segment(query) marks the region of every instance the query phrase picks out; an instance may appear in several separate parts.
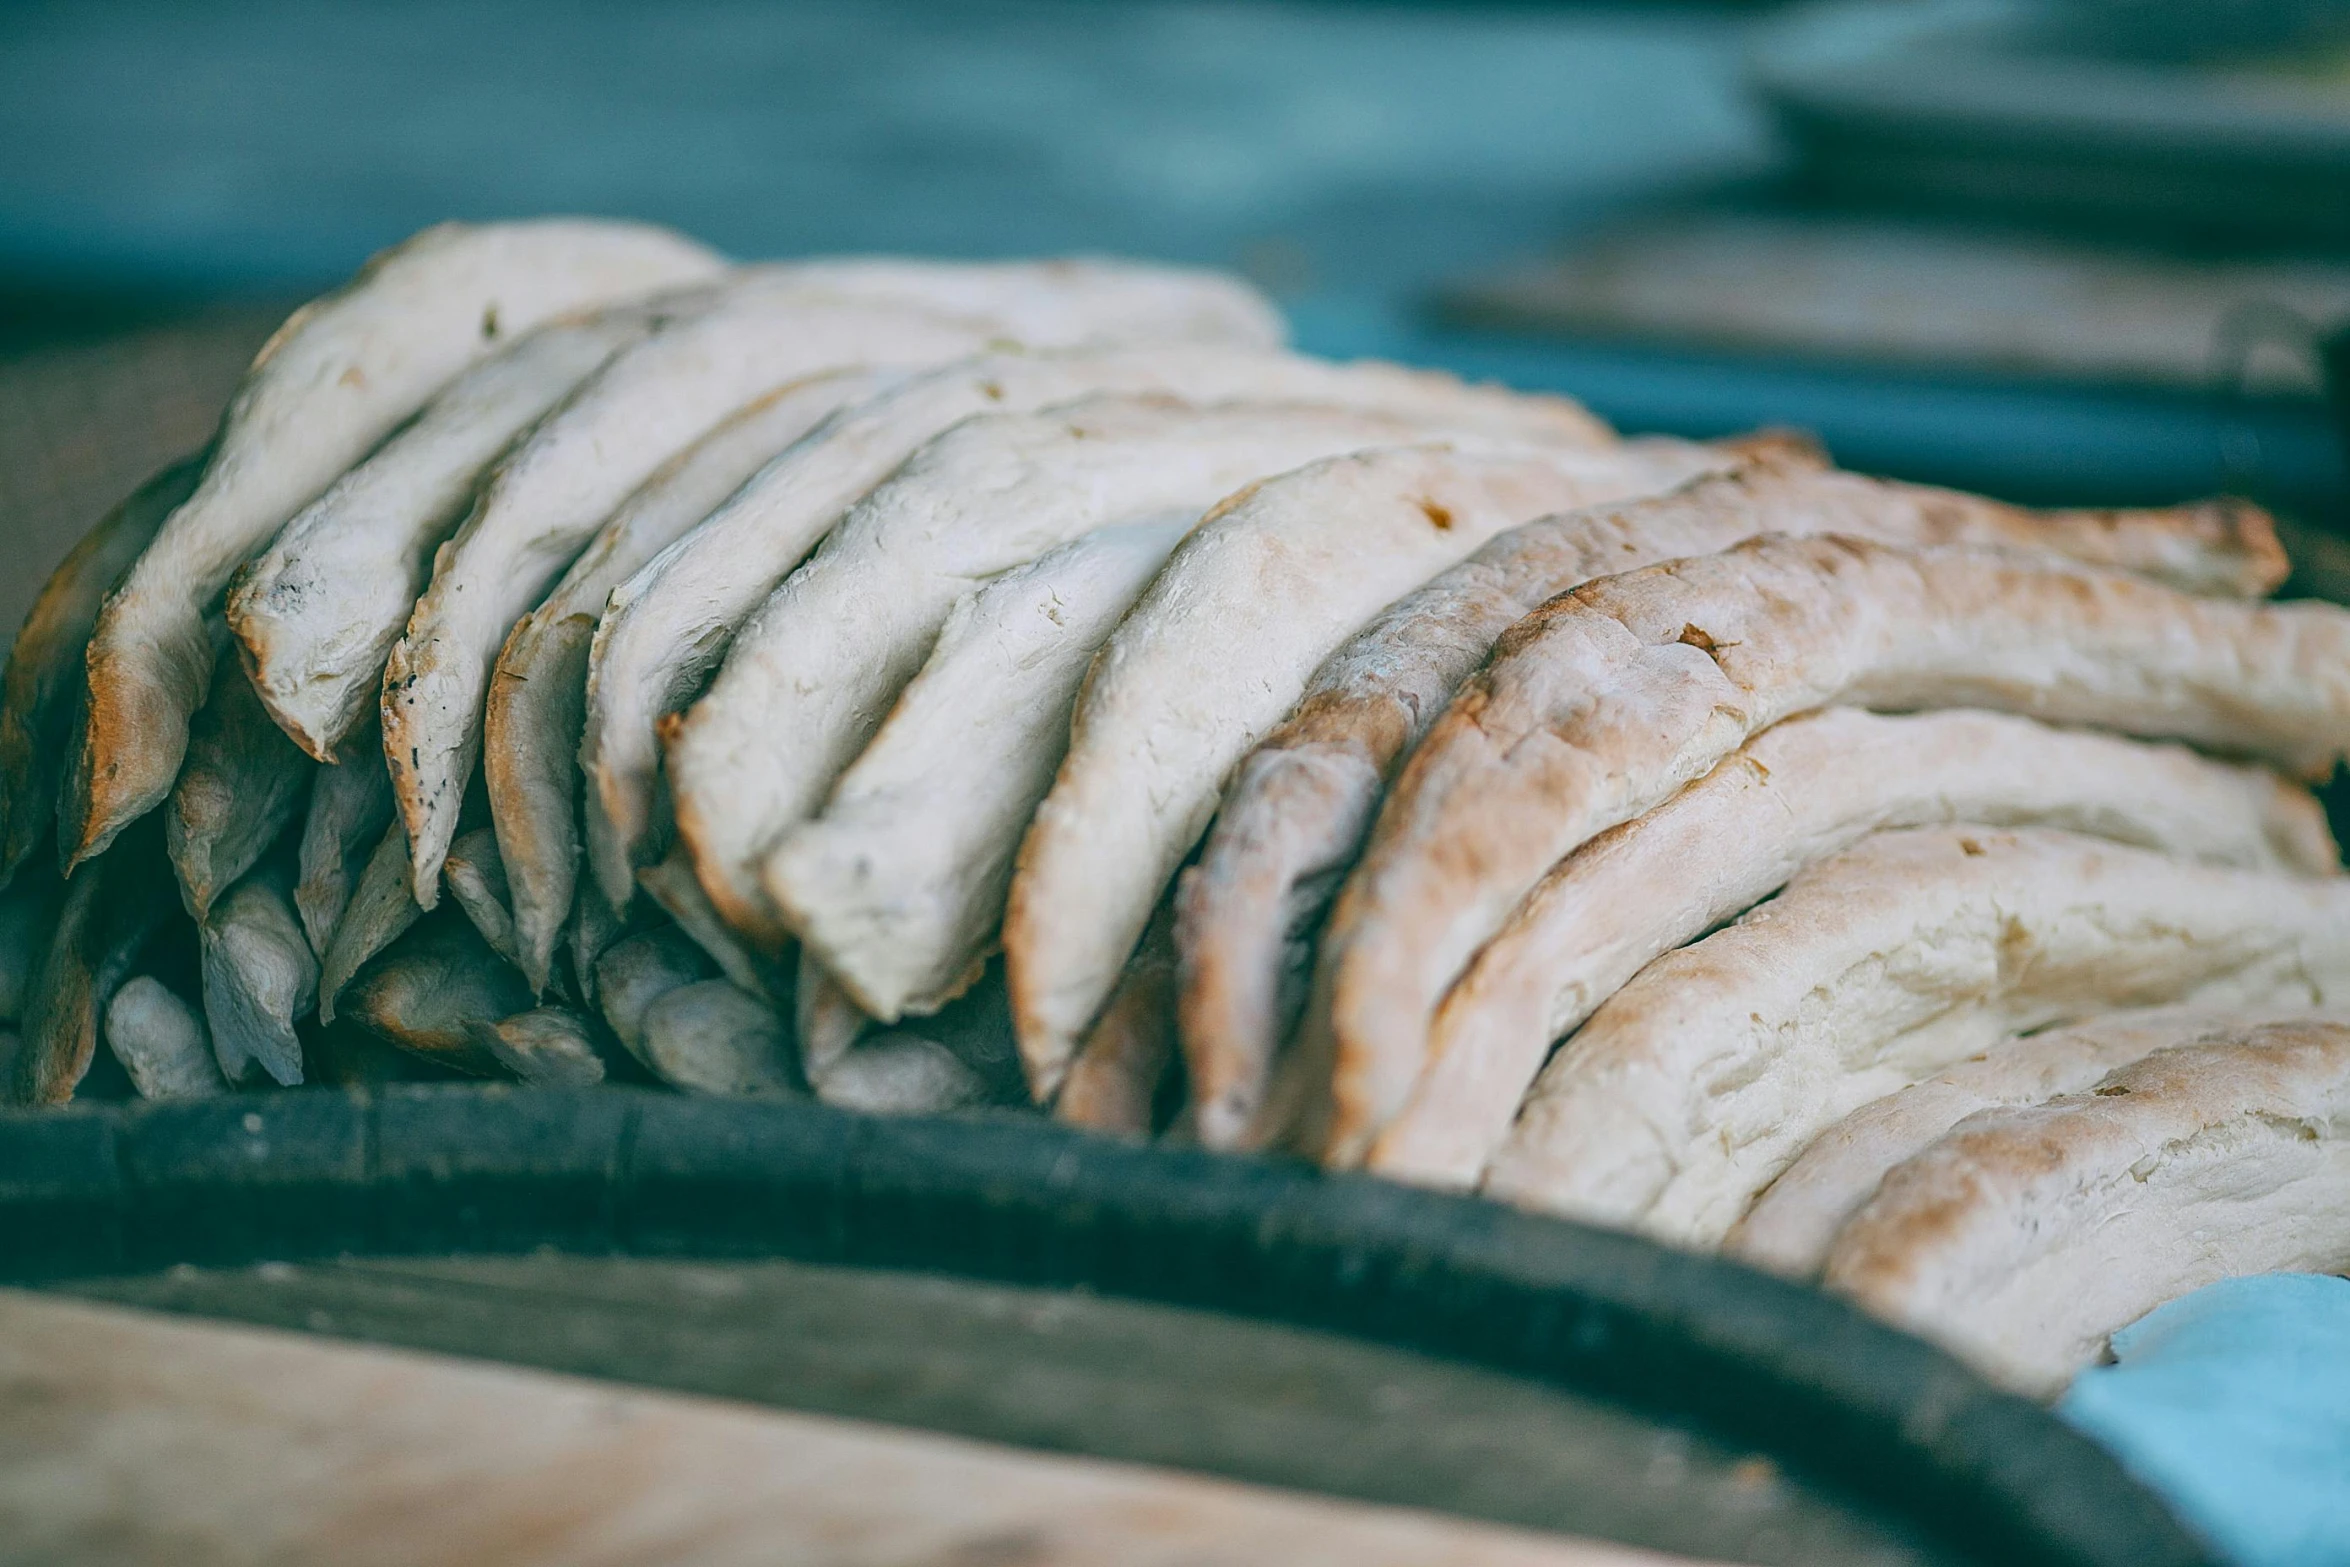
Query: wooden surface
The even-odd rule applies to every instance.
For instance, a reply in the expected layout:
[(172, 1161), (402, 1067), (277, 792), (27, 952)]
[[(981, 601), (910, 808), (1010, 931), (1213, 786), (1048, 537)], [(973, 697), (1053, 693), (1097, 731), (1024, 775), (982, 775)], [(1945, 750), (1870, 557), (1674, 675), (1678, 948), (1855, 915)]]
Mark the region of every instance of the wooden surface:
[(501, 1563), (501, 1567), (753, 1563), (1039, 1567), (1091, 1563), (1203, 1567), (1248, 1561), (1356, 1567), (1426, 1563), (1465, 1567), (1654, 1567), (1668, 1558), (1410, 1512), (1312, 1498), (1142, 1468), (1030, 1454), (854, 1422), (604, 1386), (538, 1373), (0, 1291), (0, 1563), (110, 1565)]
[(777, 1262), (704, 1263), (545, 1255), (515, 1258), (391, 1259), (168, 1272), (66, 1285), (83, 1296), (488, 1359), (1046, 1450), (1220, 1474), (1233, 1479), (1641, 1544), (1687, 1556), (1826, 1566), (1923, 1562), (1929, 1557), (1756, 1456), (1555, 1388), (1337, 1335), (1078, 1292), (1008, 1287), (905, 1272)]

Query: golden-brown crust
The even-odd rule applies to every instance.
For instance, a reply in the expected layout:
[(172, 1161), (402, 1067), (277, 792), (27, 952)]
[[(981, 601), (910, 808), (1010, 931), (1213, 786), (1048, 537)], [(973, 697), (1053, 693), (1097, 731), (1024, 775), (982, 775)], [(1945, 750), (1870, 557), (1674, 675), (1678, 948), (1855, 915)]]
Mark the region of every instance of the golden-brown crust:
[(1512, 628), (1405, 767), (1331, 919), (1308, 1030), (1322, 1030), (1321, 1059), (1335, 1062), (1333, 1126), (1308, 1124), (1305, 1138), (1334, 1158), (1354, 1160), (1416, 1078), (1433, 1009), (1468, 959), (1547, 869), (1588, 838), (1647, 809), (1780, 716), (1836, 701), (1899, 707), (1977, 705), (2260, 754), (2299, 772), (2321, 772), (2350, 746), (2350, 613), (2326, 604), (2258, 605), (2197, 598), (2128, 575), (2075, 568), (1988, 549), (1905, 550), (1830, 535), (1761, 538), (1719, 553), (1606, 578), (1552, 600)]

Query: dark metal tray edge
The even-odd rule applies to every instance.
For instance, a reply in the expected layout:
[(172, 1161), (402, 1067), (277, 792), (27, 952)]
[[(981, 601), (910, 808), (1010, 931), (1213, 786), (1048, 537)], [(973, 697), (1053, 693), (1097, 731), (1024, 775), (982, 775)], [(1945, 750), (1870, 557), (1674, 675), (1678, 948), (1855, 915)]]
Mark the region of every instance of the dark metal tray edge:
[(1076, 1287), (1346, 1333), (1556, 1383), (1722, 1432), (1913, 1519), (1935, 1537), (1994, 1561), (2152, 1566), (2217, 1559), (2106, 1453), (2031, 1402), (1996, 1390), (1942, 1352), (1821, 1294), (1727, 1262), (1504, 1207), (1296, 1165), (1111, 1141), (1015, 1116), (878, 1119), (799, 1102), (689, 1099), (648, 1090), (422, 1086), (0, 1114), (0, 1279), (21, 1282), (168, 1267), (372, 1254), (562, 1250), (712, 1257), (767, 1256), (946, 1272), (1021, 1284)]

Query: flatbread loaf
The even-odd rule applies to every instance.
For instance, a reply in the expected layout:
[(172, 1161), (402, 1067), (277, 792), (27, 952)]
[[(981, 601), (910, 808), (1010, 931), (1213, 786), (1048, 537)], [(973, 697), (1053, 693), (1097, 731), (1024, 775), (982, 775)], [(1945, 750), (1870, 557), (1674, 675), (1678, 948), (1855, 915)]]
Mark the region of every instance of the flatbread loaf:
[(2338, 1272), (2350, 1267), (2350, 1025), (2304, 1020), (2220, 1031), (2202, 1041), (2155, 1052), (2084, 1092), (2027, 1108), (1981, 1111), (1889, 1174), (1873, 1199), (1842, 1230), (1826, 1264), (1827, 1287), (1951, 1347), (2000, 1381), (2027, 1393), (2051, 1395), (2100, 1353), (2108, 1336), (2165, 1301), (2227, 1276), (2285, 1271)]
[(2227, 1016), (2192, 1006), (2118, 1012), (2003, 1042), (1938, 1074), (1866, 1104), (1824, 1131), (1762, 1192), (1725, 1238), (1724, 1250), (1746, 1261), (1795, 1278), (1815, 1278), (1842, 1226), (1872, 1197), (1888, 1172), (1924, 1151), (1975, 1111), (2039, 1104), (2089, 1089), (2111, 1072), (2156, 1051), (2185, 1043), (2229, 1025), (2246, 1026), (2305, 1014), (2305, 1005), (2288, 1003), (2265, 1017), (2257, 1005), (2232, 1006)]

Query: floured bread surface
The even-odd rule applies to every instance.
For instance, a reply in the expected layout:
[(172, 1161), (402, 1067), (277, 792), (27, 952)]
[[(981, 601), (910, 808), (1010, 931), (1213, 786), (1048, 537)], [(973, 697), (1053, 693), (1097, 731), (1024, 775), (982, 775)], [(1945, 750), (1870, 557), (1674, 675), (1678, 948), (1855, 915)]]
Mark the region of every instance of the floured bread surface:
[(1899, 717), (1835, 708), (1776, 724), (1661, 806), (1585, 845), (1547, 876), (1475, 959), (1439, 1008), (1412, 1094), (1369, 1149), (1369, 1168), (1446, 1187), (1470, 1185), (1496, 1147), (1550, 1048), (1651, 962), (1756, 905), (1804, 868), (1880, 830), (1960, 822), (2057, 827), (2217, 864), (2302, 875), (2335, 875), (2339, 856), (2316, 799), (2263, 769), (2214, 761), (2178, 747), (2050, 728), (2027, 719), (1960, 709)]
[(621, 502), (671, 457), (754, 397), (811, 373), (849, 365), (932, 363), (983, 344), (991, 328), (887, 302), (862, 302), (791, 289), (739, 288), (669, 318), (646, 340), (616, 356), (501, 462), (465, 521), (436, 555), (431, 581), (386, 664), (382, 692), (385, 751), (403, 821), (410, 832), (418, 901), (430, 908), (464, 787), (477, 761), (490, 662), (517, 620), (532, 607)]
[(2137, 577), (1976, 548), (1892, 548), (1841, 535), (1800, 538), (1772, 535), (1721, 552), (1602, 579), (1546, 604), (1507, 634), (1403, 769), (1326, 929), (1302, 1038), (1336, 1062), (1327, 1123), (1304, 1125), (1301, 1140), (1344, 1163), (1362, 1150), (1330, 1138), (1329, 1123), (1370, 1130), (1392, 1118), (1418, 1076), (1429, 1019), (1453, 980), (1547, 871), (1592, 836), (1655, 807), (1773, 721), (1836, 702), (1895, 710), (1973, 705), (2260, 756), (2298, 774), (2321, 776), (2350, 744), (2350, 611), (2321, 603), (2256, 604), (2192, 597)]
[(2118, 1009), (2173, 1004), (2336, 1004), (2350, 993), (2350, 878), (2302, 879), (2188, 863), (2055, 830), (1958, 827), (1884, 833), (1795, 877), (1778, 897), (1717, 934), (1656, 960), (1598, 1010), (1546, 1066), (1484, 1178), (1484, 1190), (1519, 1205), (1633, 1227), (1680, 1242), (1716, 1243), (1752, 1201), (1821, 1132), (1862, 1105), (1939, 1072), (2021, 1030)]
[(1374, 617), (1317, 670), (1291, 715), (1247, 758), (1226, 794), (1183, 903), (1183, 1030), (1201, 1138), (1213, 1147), (1253, 1143), (1278, 1129), (1261, 1118), (1270, 1064), (1301, 1010), (1314, 930), (1361, 844), (1394, 765), (1418, 741), (1507, 627), (1542, 602), (1597, 575), (1723, 548), (1761, 532), (1845, 532), (1893, 543), (1997, 545), (2128, 567), (2195, 591), (2256, 592), (2280, 579), (2285, 565), (2264, 512), (2232, 502), (2149, 511), (2033, 512), (1961, 494), (1825, 470), (1811, 453), (1766, 448), (1729, 473), (1700, 478), (1667, 495), (1541, 519), (1510, 530)]
[(1097, 531), (984, 584), (956, 605), (921, 671), (902, 693), (880, 731), (841, 777), (819, 815), (787, 833), (764, 863), (765, 885), (793, 929), (867, 1011), (884, 1022), (935, 1011), (966, 987), (994, 947), (1017, 844), (1060, 759), (1076, 694), (1089, 661), (1182, 535), (1187, 522), (1178, 518)]
[(191, 495), (206, 457), (200, 453), (166, 467), (118, 505), (71, 549), (44, 586), (12, 643), (0, 685), (0, 886), (4, 886), (34, 853), (55, 820), (57, 791), (84, 673), (84, 652), (105, 595), (150, 542), (166, 517)]
[(433, 550), (462, 519), (483, 474), (506, 447), (623, 348), (647, 336), (662, 317), (657, 311), (625, 305), (581, 319), (552, 322), (464, 375), (378, 450), (292, 519), (263, 552), (241, 570), (229, 596), (227, 614), (250, 679), (277, 722), (314, 759), (325, 761), (374, 714), (382, 666), (426, 584)]
[(1015, 1017), (1036, 1094), (1049, 1098), (1175, 870), (1205, 829), (1230, 770), (1292, 708), (1318, 663), (1374, 613), (1508, 528), (1555, 510), (1664, 490), (1734, 460), (1717, 449), (1676, 442), (1636, 442), (1608, 448), (1486, 449), (1437, 444), (1333, 458), (1232, 496), (1187, 539), (1105, 647), (1078, 705), (1067, 758), (1025, 841), (1005, 921)]
[(583, 762), (588, 775), (587, 836), (598, 887), (617, 906), (632, 896), (632, 874), (666, 850), (666, 827), (658, 818), (658, 722), (697, 696), (744, 622), (847, 510), (927, 442), (976, 415), (1028, 413), (1095, 394), (1160, 393), (1196, 403), (1281, 400), (1371, 409), (1542, 444), (1603, 444), (1612, 438), (1604, 426), (1567, 400), (1464, 385), (1450, 376), (1375, 363), (1337, 364), (1225, 342), (1137, 343), (1055, 352), (994, 352), (938, 369), (844, 413), (777, 461), (716, 515), (616, 589), (593, 644)]
[(1186, 525), (1239, 484), (1331, 453), (1413, 439), (1420, 427), (1392, 416), (1307, 405), (1228, 404), (1199, 408), (1165, 397), (1103, 396), (1034, 414), (988, 415), (966, 421), (927, 446), (859, 504), (747, 625), (708, 694), (686, 714), (668, 748), (668, 775), (680, 831), (711, 900), (730, 923), (776, 947), (788, 933), (757, 881), (759, 860), (781, 834), (816, 812), (826, 792), (873, 733), (934, 642), (955, 602), (975, 584), (1101, 527), (1173, 520)]
[(2306, 1002), (2265, 1010), (2254, 1003), (2232, 1007), (2226, 1016), (2192, 1006), (2120, 1012), (2006, 1041), (1939, 1074), (1862, 1106), (1827, 1129), (1763, 1191), (1725, 1238), (1724, 1249), (1748, 1262), (1797, 1278), (1816, 1277), (1839, 1230), (1870, 1199), (1887, 1173), (1933, 1145), (1958, 1123), (1978, 1111), (2039, 1104), (2089, 1089), (2113, 1070), (2233, 1024), (2239, 1027), (2303, 1015)]
[(795, 381), (753, 400), (664, 464), (616, 510), (537, 608), (514, 625), (493, 668), (484, 719), (484, 770), (495, 828), (513, 890), (516, 937), (522, 967), (536, 990), (545, 991), (555, 948), (576, 893), (580, 841), (576, 821), (579, 748), (590, 641), (612, 588), (708, 515), (768, 461), (843, 406), (868, 395), (889, 378), (884, 372), (848, 368)]
[(2163, 1302), (2225, 1277), (2283, 1271), (2338, 1272), (2350, 1267), (2350, 1025), (2314, 1020), (2220, 1030), (2201, 1041), (2155, 1052), (2084, 1091), (2027, 1108), (1980, 1111), (1887, 1175), (1876, 1195), (1840, 1232), (1824, 1270), (1827, 1286), (1879, 1314), (1943, 1342), (1999, 1380), (2028, 1393), (2051, 1395), (2099, 1354), (2109, 1336)]
[(161, 529), (101, 613), (88, 651), (88, 712), (61, 846), (76, 863), (100, 851), (124, 825), (161, 801), (180, 765), (188, 721), (209, 688), (214, 651), (202, 625), (234, 572), (290, 519), (467, 368), (548, 319), (632, 296), (705, 281), (723, 270), (714, 254), (666, 230), (618, 222), (549, 221), (430, 228), (372, 259), (348, 286), (297, 311), (264, 346), (230, 404), (202, 480)]

